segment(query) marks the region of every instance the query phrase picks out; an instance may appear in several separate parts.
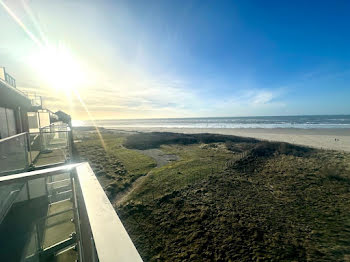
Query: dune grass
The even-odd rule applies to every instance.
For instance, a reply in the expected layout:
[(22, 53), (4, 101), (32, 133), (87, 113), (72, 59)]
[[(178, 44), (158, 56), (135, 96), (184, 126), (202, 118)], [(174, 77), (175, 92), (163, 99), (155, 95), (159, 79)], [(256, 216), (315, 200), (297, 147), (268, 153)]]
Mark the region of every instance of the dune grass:
[(233, 153), (228, 151), (220, 144), (222, 146), (211, 147), (203, 146), (203, 144), (195, 144), (191, 145), (164, 145), (160, 147), (162, 151), (168, 154), (174, 154), (180, 157), (178, 161), (170, 163), (160, 168), (152, 170), (142, 186), (136, 190), (130, 197), (129, 200), (140, 201), (145, 201), (152, 200), (163, 195), (183, 188), (203, 179), (207, 178), (210, 174), (214, 174), (223, 170), (226, 162), (236, 156)]
[(108, 193), (111, 198), (118, 193), (128, 188), (135, 180), (144, 175), (145, 175), (156, 166), (156, 162), (152, 158), (133, 150), (127, 149), (122, 145), (125, 140), (126, 135), (122, 134), (112, 134), (104, 133), (102, 134), (105, 147), (96, 133), (84, 134), (82, 142), (76, 143), (75, 148), (79, 157), (79, 161), (88, 161), (92, 167), (101, 184)]
[[(122, 162), (128, 172), (132, 174), (145, 174), (149, 172), (153, 168), (156, 166), (156, 162), (152, 158), (133, 150), (128, 149), (123, 146), (127, 135), (121, 134), (102, 134), (103, 140), (106, 147), (105, 150), (107, 157), (112, 157), (116, 158)], [(92, 134), (89, 139), (84, 141), (84, 148), (96, 148), (96, 145), (102, 149), (102, 144), (100, 139), (96, 134)]]
[(136, 174), (146, 174), (156, 166), (156, 162), (150, 157), (133, 150), (128, 149), (123, 146), (124, 141), (125, 143), (126, 135), (115, 135), (111, 136), (105, 135), (103, 136), (106, 146), (107, 154), (115, 157), (121, 161), (124, 165), (126, 169), (129, 173)]

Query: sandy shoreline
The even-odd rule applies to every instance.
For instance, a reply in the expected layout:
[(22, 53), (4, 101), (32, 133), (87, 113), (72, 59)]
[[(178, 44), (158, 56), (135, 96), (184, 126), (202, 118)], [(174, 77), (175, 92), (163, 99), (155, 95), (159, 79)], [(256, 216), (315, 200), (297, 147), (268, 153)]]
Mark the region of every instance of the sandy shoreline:
[(285, 142), (319, 148), (346, 151), (350, 152), (350, 129), (345, 128), (339, 129), (302, 129), (280, 128), (269, 129), (257, 128), (228, 129), (218, 128), (156, 128), (134, 127), (127, 128), (123, 127), (114, 130), (149, 132), (166, 132), (189, 133), (210, 133), (250, 137), (264, 140)]

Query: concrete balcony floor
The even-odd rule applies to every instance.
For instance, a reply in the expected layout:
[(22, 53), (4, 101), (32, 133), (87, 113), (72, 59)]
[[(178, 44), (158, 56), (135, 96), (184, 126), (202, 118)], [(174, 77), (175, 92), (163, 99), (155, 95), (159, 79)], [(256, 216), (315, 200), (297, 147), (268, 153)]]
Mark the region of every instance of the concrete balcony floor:
[[(38, 237), (43, 250), (46, 250), (58, 243), (62, 242), (70, 238), (71, 234), (75, 232), (75, 225), (73, 221), (74, 216), (72, 211), (73, 205), (70, 200), (66, 200), (51, 204), (47, 203), (47, 198), (43, 197), (28, 201), (26, 203), (14, 204), (4, 221), (0, 226), (0, 252), (2, 261), (21, 261), (22, 258), (29, 257), (37, 253), (38, 247)], [(45, 259), (41, 258), (40, 261), (49, 261), (72, 262), (76, 261), (78, 255), (76, 250), (71, 246), (67, 246), (66, 249), (50, 256)], [(63, 213), (59, 213), (66, 210), (71, 210)], [(58, 213), (59, 215), (51, 216)]]
[(35, 162), (34, 161), (34, 166), (37, 167), (56, 164), (63, 163), (67, 160), (66, 159), (67, 153), (62, 149), (54, 149), (49, 151), (40, 153)]
[[(72, 233), (75, 232), (75, 226), (73, 220), (74, 216), (73, 211), (69, 211), (64, 213), (47, 218), (45, 225), (43, 239), (43, 250), (57, 243), (65, 240), (69, 238)], [(65, 200), (49, 205), (47, 216), (50, 216), (63, 211), (68, 210), (73, 208), (73, 203), (69, 200)]]

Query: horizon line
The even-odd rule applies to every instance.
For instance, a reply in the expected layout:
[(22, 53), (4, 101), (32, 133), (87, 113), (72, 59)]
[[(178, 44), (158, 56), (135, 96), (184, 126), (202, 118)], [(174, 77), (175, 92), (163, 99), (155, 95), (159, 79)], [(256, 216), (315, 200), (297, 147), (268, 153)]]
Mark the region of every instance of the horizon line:
[[(303, 114), (297, 115), (260, 115), (240, 116), (227, 116), (207, 117), (171, 117), (167, 118), (163, 117), (147, 118), (118, 118), (98, 119), (93, 120), (95, 121), (104, 121), (125, 120), (153, 120), (174, 119), (203, 119), (224, 118), (241, 118), (262, 117), (291, 117), (312, 116), (350, 116), (350, 113), (346, 114), (311, 114), (301, 115)], [(91, 120), (82, 120), (76, 119), (76, 121), (93, 121)]]

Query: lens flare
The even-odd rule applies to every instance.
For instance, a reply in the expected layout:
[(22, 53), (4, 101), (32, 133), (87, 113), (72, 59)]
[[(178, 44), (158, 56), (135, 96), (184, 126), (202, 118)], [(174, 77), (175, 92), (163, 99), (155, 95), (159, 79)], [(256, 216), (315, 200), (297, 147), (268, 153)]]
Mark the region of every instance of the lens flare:
[(23, 23), (9, 7), (1, 0), (0, 0), (0, 4), (4, 9), (24, 31), (30, 38), (33, 41), (39, 46), (42, 46), (42, 42), (32, 33), (31, 32)]
[[(34, 43), (38, 46), (39, 50), (36, 54), (32, 56), (31, 61), (38, 73), (42, 75), (51, 86), (59, 90), (64, 90), (67, 92), (71, 92), (75, 95), (86, 112), (90, 120), (93, 124), (101, 141), (102, 146), (106, 150), (105, 143), (101, 134), (90, 112), (89, 111), (87, 106), (82, 99), (77, 89), (77, 88), (85, 83), (86, 77), (82, 68), (82, 67), (78, 61), (70, 51), (62, 45), (56, 47), (48, 45), (48, 41), (40, 29), (41, 39), (37, 38), (7, 5), (1, 0), (0, 0), (0, 4), (13, 20), (18, 24)], [(26, 5), (24, 7), (29, 15), (33, 18), (30, 8)], [(37, 28), (40, 25), (35, 21), (33, 21)]]
[(85, 84), (86, 75), (84, 71), (83, 67), (77, 58), (64, 45), (60, 45), (57, 47), (51, 46), (47, 46), (40, 48), (38, 52), (30, 56), (29, 62), (35, 70), (40, 78), (42, 78), (49, 86), (58, 90), (62, 90), (68, 92), (73, 89), (76, 89), (83, 86)]

